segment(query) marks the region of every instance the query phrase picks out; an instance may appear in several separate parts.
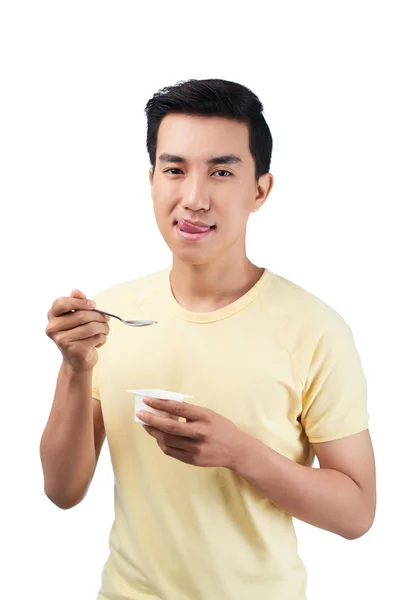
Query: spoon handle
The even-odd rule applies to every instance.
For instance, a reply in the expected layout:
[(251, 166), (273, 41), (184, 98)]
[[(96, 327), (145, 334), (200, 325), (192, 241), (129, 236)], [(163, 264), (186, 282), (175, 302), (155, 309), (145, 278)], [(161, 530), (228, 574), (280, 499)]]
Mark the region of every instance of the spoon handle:
[(124, 320), (120, 317), (118, 316), (107, 312), (96, 308), (92, 309), (92, 310), (100, 314), (108, 316), (115, 318), (116, 318), (122, 322), (124, 322)]

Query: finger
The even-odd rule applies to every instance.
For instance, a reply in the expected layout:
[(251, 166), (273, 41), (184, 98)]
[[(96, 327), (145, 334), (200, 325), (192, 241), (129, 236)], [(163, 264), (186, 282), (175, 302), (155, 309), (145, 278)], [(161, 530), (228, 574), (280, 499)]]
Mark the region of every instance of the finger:
[(146, 411), (138, 411), (137, 415), (143, 422), (160, 431), (177, 436), (180, 436), (193, 439), (200, 439), (201, 435), (196, 424), (192, 423), (184, 423), (173, 420), (167, 417), (161, 417)]
[(56, 300), (53, 304), (48, 316), (49, 318), (63, 315), (68, 313), (72, 311), (85, 310), (92, 308), (94, 308), (95, 304), (92, 300), (88, 300), (84, 299), (68, 297), (64, 297)]
[(163, 451), (166, 456), (179, 460), (187, 464), (195, 464), (195, 460), (191, 453), (186, 451), (174, 448), (168, 447), (166, 447)]
[[(193, 457), (192, 448), (184, 448), (184, 439), (182, 438), (167, 436), (161, 432), (151, 427), (143, 426), (143, 427), (151, 436), (155, 438), (160, 448), (165, 455), (182, 460), (188, 463), (193, 461)], [(185, 441), (189, 443), (189, 440)]]
[(84, 299), (88, 299), (87, 298), (83, 292), (82, 292), (78, 289), (73, 289), (71, 293), (71, 297)]
[[(93, 340), (93, 344), (96, 349), (98, 349), (102, 347), (106, 342), (107, 340), (107, 336), (105, 335), (102, 335), (98, 336), (94, 336), (96, 339)], [(91, 339), (90, 337), (89, 339)]]
[(158, 443), (164, 447), (169, 447), (186, 451), (193, 451), (195, 443), (195, 440), (184, 437), (173, 435), (167, 434), (158, 430), (151, 426), (143, 425), (143, 427), (147, 432), (151, 436), (156, 439)]
[(106, 343), (107, 339), (107, 335), (101, 333), (86, 339), (81, 342), (81, 343), (85, 345), (89, 349), (94, 348), (92, 347), (99, 348), (101, 347)]
[(172, 415), (184, 418), (190, 421), (204, 420), (206, 418), (208, 409), (184, 402), (180, 402), (168, 400), (146, 397), (144, 403), (156, 409), (164, 411)]
[(49, 323), (47, 329), (47, 335), (60, 331), (70, 330), (90, 322), (96, 322), (103, 323), (108, 322), (109, 319), (102, 315), (94, 311), (86, 310), (81, 310), (58, 317), (53, 317)]
[(53, 337), (54, 341), (59, 345), (66, 345), (75, 342), (82, 341), (97, 335), (101, 334), (107, 336), (109, 332), (109, 325), (106, 323), (91, 322), (76, 328), (69, 330), (56, 333)]
[(163, 440), (163, 436), (167, 435), (165, 433), (150, 426), (144, 425), (143, 426), (144, 430), (152, 437), (156, 440), (159, 445), (161, 445)]
[(82, 340), (77, 340), (76, 342), (72, 342), (69, 346), (69, 351), (74, 351), (74, 348), (73, 344), (79, 344), (79, 351), (86, 352), (90, 351), (94, 348), (98, 348), (104, 345), (107, 341), (107, 337), (104, 333), (100, 333)]

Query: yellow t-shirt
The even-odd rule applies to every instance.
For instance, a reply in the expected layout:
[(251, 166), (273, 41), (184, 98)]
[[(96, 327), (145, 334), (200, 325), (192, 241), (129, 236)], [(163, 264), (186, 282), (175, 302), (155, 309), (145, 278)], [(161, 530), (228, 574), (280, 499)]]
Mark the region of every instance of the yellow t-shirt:
[(311, 466), (314, 458), (309, 442), (333, 440), (367, 429), (366, 382), (351, 331), (341, 316), (323, 302), (297, 285), (267, 270), (251, 290), (235, 302), (214, 312), (194, 313), (180, 306), (172, 294), (167, 270), (115, 286), (97, 295), (97, 306), (126, 318), (155, 319), (158, 325), (142, 328), (130, 328), (115, 320), (110, 321), (111, 330), (107, 342), (101, 349), (94, 375), (93, 396), (101, 402), (115, 479), (115, 519), (110, 536), (110, 555), (104, 568), (98, 600), (302, 600), (306, 597), (306, 571), (297, 551), (297, 542), (291, 516), (283, 512), (237, 474), (229, 469), (195, 467), (166, 456), (155, 442), (134, 419), (134, 397), (125, 390), (141, 388), (165, 389), (191, 395), (193, 404), (207, 407), (229, 418), (241, 429), (293, 461)]

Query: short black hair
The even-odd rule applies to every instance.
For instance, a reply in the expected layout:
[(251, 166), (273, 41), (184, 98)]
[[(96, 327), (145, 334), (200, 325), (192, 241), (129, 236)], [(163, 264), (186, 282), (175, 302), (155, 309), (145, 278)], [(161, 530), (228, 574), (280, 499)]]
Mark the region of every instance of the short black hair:
[(190, 79), (159, 90), (148, 102), (145, 109), (147, 120), (147, 149), (153, 169), (156, 163), (156, 151), (158, 131), (162, 119), (169, 114), (187, 114), (199, 116), (209, 116), (224, 117), (248, 124), (249, 132), (250, 151), (255, 160), (257, 181), (262, 174), (269, 172), (272, 152), (272, 136), (268, 125), (263, 115), (263, 106), (258, 97), (249, 89), (241, 84), (220, 79), (210, 79), (202, 80)]

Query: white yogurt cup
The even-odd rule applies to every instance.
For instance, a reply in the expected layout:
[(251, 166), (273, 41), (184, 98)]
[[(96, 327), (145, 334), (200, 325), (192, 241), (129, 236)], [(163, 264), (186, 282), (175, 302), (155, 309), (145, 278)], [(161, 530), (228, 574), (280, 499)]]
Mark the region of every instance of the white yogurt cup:
[(156, 415), (174, 419), (174, 416), (164, 411), (153, 408), (143, 403), (143, 399), (149, 397), (167, 401), (171, 400), (180, 402), (193, 397), (188, 395), (159, 389), (138, 389), (136, 390), (127, 390), (127, 392), (135, 395), (135, 415), (134, 419), (137, 423), (146, 424), (141, 419), (137, 417), (137, 412), (141, 410), (145, 410)]

